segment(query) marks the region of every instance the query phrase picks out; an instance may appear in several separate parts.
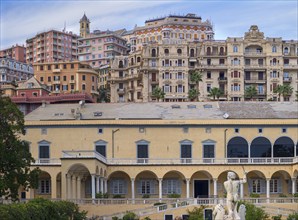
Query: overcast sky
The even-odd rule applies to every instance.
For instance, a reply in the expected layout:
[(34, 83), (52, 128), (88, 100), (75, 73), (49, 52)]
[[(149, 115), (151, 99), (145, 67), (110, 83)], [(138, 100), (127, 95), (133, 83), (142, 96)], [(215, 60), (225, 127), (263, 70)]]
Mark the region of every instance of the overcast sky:
[(247, 1), (243, 0), (178, 0), (174, 1), (170, 0), (123, 0), (119, 1), (109, 0), (104, 1), (96, 0), (0, 0), (0, 33), (1, 39), (0, 44), (0, 48), (4, 49), (16, 44), (25, 44), (26, 39), (34, 37), (36, 33), (52, 29), (62, 30), (66, 23), (66, 30), (79, 34), (79, 21), (85, 12), (91, 23), (91, 31), (95, 29), (104, 30), (115, 30), (123, 28), (130, 30), (136, 25), (140, 26), (144, 25), (145, 20), (158, 17), (174, 14), (184, 15), (188, 13), (194, 13), (201, 16), (203, 20), (209, 19), (214, 24), (215, 36), (215, 40), (224, 40), (228, 37), (242, 37), (252, 24), (256, 24), (266, 37), (281, 37), (287, 40), (293, 39), (298, 40), (298, 0), (251, 0)]

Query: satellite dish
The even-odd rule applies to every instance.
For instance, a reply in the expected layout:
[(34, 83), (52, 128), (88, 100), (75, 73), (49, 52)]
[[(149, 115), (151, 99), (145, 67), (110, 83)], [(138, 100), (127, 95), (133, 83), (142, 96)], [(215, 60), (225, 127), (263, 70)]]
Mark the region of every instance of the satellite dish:
[(227, 113), (226, 112), (223, 116), (223, 118), (228, 119), (229, 118), (229, 114)]

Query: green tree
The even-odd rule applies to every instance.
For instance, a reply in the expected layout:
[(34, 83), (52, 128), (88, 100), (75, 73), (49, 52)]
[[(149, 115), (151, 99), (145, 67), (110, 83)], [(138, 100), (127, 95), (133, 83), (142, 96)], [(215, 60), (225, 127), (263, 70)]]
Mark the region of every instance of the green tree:
[(238, 209), (241, 204), (244, 204), (246, 208), (246, 219), (264, 220), (268, 220), (269, 219), (269, 215), (261, 208), (257, 207), (253, 204), (245, 202), (239, 202), (238, 205)]
[(164, 99), (165, 95), (165, 93), (160, 87), (156, 87), (152, 92), (152, 96), (154, 96), (159, 102), (160, 99)]
[(199, 94), (199, 90), (198, 92), (197, 89), (193, 88), (189, 90), (188, 94), (188, 98), (193, 101), (194, 100), (198, 100), (198, 97), (200, 93)]
[(298, 220), (298, 212), (292, 214), (290, 214), (287, 219), (288, 220)]
[(295, 95), (296, 97), (296, 101), (298, 101), (298, 90), (297, 90)]
[(213, 89), (212, 87), (208, 93), (210, 93), (208, 95), (209, 97), (213, 97), (213, 100), (217, 99), (217, 101), (222, 94), (222, 91), (218, 88), (217, 87), (213, 87)]
[(108, 95), (108, 90), (106, 88), (102, 87), (101, 87), (98, 89), (99, 95), (97, 99), (97, 102), (103, 103), (104, 102), (110, 102), (110, 99)]
[(196, 90), (198, 91), (198, 95), (200, 94), (199, 91), (199, 82), (203, 81), (202, 80), (202, 72), (196, 71), (190, 71), (190, 81), (196, 84)]
[(293, 87), (288, 84), (284, 84), (286, 85), (279, 85), (275, 88), (273, 92), (277, 94), (278, 94), (279, 100), (280, 101), (281, 94), (284, 97), (290, 96), (293, 92)]
[(5, 196), (6, 199), (11, 199), (14, 201), (18, 200), (18, 189), (22, 186), (26, 190), (29, 188), (37, 188), (38, 177), (40, 172), (41, 171), (37, 168), (31, 170), (30, 166), (34, 161), (29, 150), (29, 146), (28, 142), (20, 139), (20, 136), (25, 134), (24, 125), (24, 117), (22, 113), (15, 104), (11, 102), (10, 98), (0, 96), (0, 197)]
[(245, 98), (251, 99), (255, 96), (257, 95), (257, 91), (256, 87), (252, 86), (250, 86), (245, 89), (245, 93), (244, 94)]
[(191, 210), (187, 210), (187, 212), (189, 216), (188, 220), (204, 220), (204, 212), (205, 206), (202, 206), (198, 207), (194, 207), (193, 210), (189, 211)]

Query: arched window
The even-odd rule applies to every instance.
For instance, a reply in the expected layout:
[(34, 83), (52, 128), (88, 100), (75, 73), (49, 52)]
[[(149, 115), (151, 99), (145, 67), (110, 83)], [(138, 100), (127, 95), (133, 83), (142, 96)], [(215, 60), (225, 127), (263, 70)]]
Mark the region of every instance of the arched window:
[(134, 60), (135, 59), (131, 58), (131, 65), (134, 65)]
[(119, 61), (119, 68), (123, 68), (123, 61), (121, 61), (123, 60)]
[(233, 52), (238, 52), (238, 46), (234, 45), (233, 48)]
[(294, 157), (294, 142), (288, 137), (279, 137), (275, 142), (273, 148), (273, 157)]
[(289, 51), (288, 47), (285, 47), (284, 50), (284, 54), (288, 54), (289, 52)]
[(169, 49), (165, 49), (164, 51), (165, 55), (168, 55), (169, 53)]
[(139, 57), (137, 57), (137, 63), (141, 62), (141, 58)]
[(152, 57), (156, 57), (156, 49), (152, 49), (152, 55), (151, 53)]
[(207, 55), (211, 55), (211, 48), (209, 47), (207, 47)]
[(191, 49), (190, 52), (190, 57), (194, 57), (195, 56), (194, 51), (194, 49)]
[(271, 157), (271, 145), (270, 141), (266, 138), (262, 137), (256, 137), (252, 142), (250, 148), (250, 157)]
[(277, 50), (276, 46), (272, 46), (272, 52), (275, 53), (277, 52)]
[(180, 49), (181, 48), (177, 49), (177, 54), (180, 55), (182, 54), (182, 50)]
[(239, 158), (248, 157), (248, 144), (246, 140), (244, 138), (240, 137), (234, 137), (228, 142), (227, 149), (227, 157), (230, 158)]
[(224, 55), (224, 48), (222, 47), (220, 47), (220, 55)]

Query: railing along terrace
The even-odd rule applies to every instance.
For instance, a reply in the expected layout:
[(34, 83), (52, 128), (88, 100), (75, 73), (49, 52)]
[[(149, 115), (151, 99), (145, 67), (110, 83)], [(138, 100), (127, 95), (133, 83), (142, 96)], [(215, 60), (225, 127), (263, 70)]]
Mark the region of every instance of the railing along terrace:
[(63, 151), (62, 158), (95, 158), (107, 164), (116, 165), (137, 165), (137, 164), (141, 165), (148, 164), (146, 165), (159, 164), (167, 165), (178, 164), (287, 164), (298, 163), (298, 157), (270, 158), (272, 157), (262, 158), (107, 158), (98, 153), (97, 151), (86, 150), (84, 151)]

